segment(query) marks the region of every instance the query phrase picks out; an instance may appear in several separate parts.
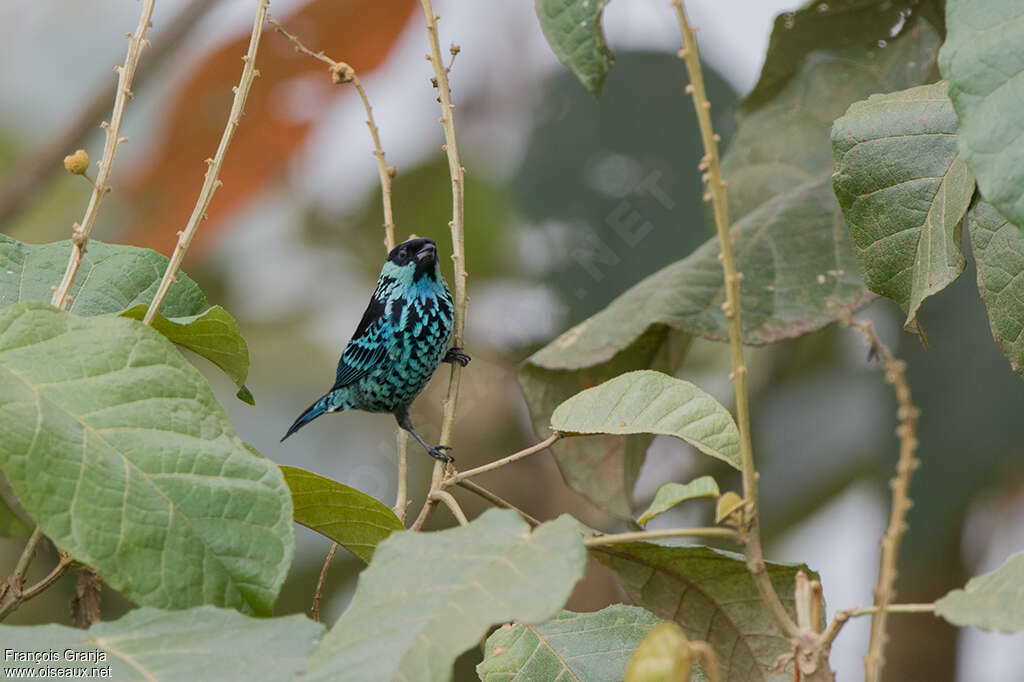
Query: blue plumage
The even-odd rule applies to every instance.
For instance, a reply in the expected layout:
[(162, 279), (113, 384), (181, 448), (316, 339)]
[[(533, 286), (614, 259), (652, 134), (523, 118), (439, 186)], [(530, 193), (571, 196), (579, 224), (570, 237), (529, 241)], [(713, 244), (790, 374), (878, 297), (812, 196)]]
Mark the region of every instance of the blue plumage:
[(438, 266), (436, 246), (432, 239), (409, 239), (393, 249), (383, 267), (371, 300), (352, 338), (345, 347), (337, 367), (336, 381), (331, 389), (304, 412), (291, 426), (282, 441), (322, 414), (353, 409), (393, 413), (400, 426), (411, 433), (433, 457), (451, 461), (442, 451), (444, 446), (430, 446), (415, 433), (408, 412), (409, 406), (426, 385), (441, 362), (458, 362), (464, 366), (470, 359), (458, 348), (449, 348), (453, 324), (454, 306), (450, 292)]

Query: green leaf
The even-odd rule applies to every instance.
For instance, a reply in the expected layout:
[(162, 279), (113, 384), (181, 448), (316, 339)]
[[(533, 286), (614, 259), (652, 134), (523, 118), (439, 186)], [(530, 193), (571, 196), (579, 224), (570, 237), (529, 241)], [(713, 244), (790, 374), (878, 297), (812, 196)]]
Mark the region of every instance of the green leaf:
[(949, 94), (960, 122), (959, 150), (976, 176), (982, 196), (1016, 226), (1024, 226), (1024, 113), (1020, 104), (1024, 99), (1024, 52), (1019, 48), (1024, 42), (1024, 4), (1013, 0), (948, 0), (946, 8), (948, 37), (938, 57), (941, 74), (949, 81)]
[(687, 500), (705, 497), (717, 497), (720, 493), (717, 483), (712, 476), (702, 476), (686, 484), (671, 482), (664, 484), (658, 489), (652, 502), (646, 511), (639, 517), (638, 522), (641, 526), (646, 526), (647, 522), (656, 516)]
[(987, 310), (993, 337), (999, 344), (1015, 372), (1024, 376), (1024, 236), (1018, 228), (1004, 218), (988, 203), (979, 200), (967, 214), (967, 222), (972, 248), (977, 264), (977, 278), (979, 291)]
[[(790, 642), (776, 627), (760, 597), (741, 555), (698, 546), (661, 546), (648, 543), (629, 543), (591, 548), (591, 553), (600, 562), (617, 573), (630, 600), (660, 617), (680, 623), (689, 639), (707, 641), (718, 654), (723, 682), (792, 682), (792, 673), (773, 673), (768, 670), (779, 655), (791, 650)], [(802, 570), (815, 580), (816, 575), (804, 566), (766, 563), (767, 573), (784, 604), (792, 615), (796, 572)]]
[[(828, 178), (821, 178), (773, 199), (732, 226), (737, 269), (744, 275), (741, 291), (745, 343), (758, 345), (774, 342), (817, 330), (835, 320), (835, 304), (858, 308), (872, 299), (857, 276), (854, 258), (849, 248), (846, 230)], [(728, 339), (727, 322), (720, 305), (724, 302), (724, 279), (718, 257), (720, 250), (717, 237), (705, 243), (686, 258), (647, 277), (613, 301), (607, 308), (567, 332), (531, 357), (528, 362), (548, 368), (573, 368), (606, 360), (657, 323), (713, 340)]]
[(21, 505), (58, 547), (97, 570), (107, 583), (141, 605), (180, 609), (208, 603), (267, 615), (290, 565), (294, 546), (291, 496), (279, 469), (269, 460), (252, 454), (236, 433), (203, 377), (163, 335), (132, 320), (105, 316), (82, 318), (39, 303), (22, 303), (0, 310), (0, 426), (0, 465)]
[[(91, 240), (71, 291), (72, 298), (67, 311), (84, 316), (117, 314), (141, 320), (160, 283), (168, 262), (166, 257), (152, 250), (123, 245), (113, 245)], [(235, 320), (220, 306), (211, 307), (197, 284), (179, 271), (152, 326), (175, 342), (208, 359), (224, 371), (240, 387), (239, 398), (252, 404), (252, 397), (244, 385), (249, 366), (248, 349)], [(71, 246), (70, 240), (38, 245), (29, 245), (0, 234), (0, 307), (27, 301), (50, 302), (52, 294), (51, 287), (58, 282), (65, 269)]]
[(615, 60), (606, 45), (601, 25), (601, 15), (608, 0), (535, 0), (535, 9), (543, 34), (559, 61), (573, 72), (579, 80), (595, 97), (599, 96), (607, 73)]
[[(607, 308), (566, 332), (530, 357), (521, 369), (519, 378), (538, 434), (554, 407), (573, 394), (625, 371), (649, 368), (672, 372), (681, 361), (680, 343), (671, 343), (672, 330), (719, 340), (727, 339), (727, 322), (721, 307), (725, 297), (717, 238), (710, 240), (686, 258), (651, 275), (618, 297)], [(772, 200), (732, 226), (737, 267), (744, 275), (741, 293), (745, 342), (766, 343), (811, 332), (833, 321), (839, 306), (857, 309), (873, 299), (858, 277), (842, 217), (829, 180), (825, 177)], [(632, 518), (631, 490), (649, 441), (609, 446), (608, 439), (581, 445), (561, 440), (553, 450), (566, 482), (601, 508), (624, 518)], [(568, 450), (573, 447), (588, 450), (584, 455)]]
[(483, 661), (475, 668), (482, 682), (524, 682), (567, 679), (591, 682), (621, 682), (632, 652), (661, 620), (642, 608), (616, 604), (594, 613), (578, 613), (563, 611), (551, 619), (535, 625), (520, 623), (505, 624), (488, 637)]
[(318, 532), (343, 546), (365, 562), (369, 563), (378, 544), (393, 532), (404, 530), (404, 526), (391, 509), (376, 499), (358, 490), (308, 471), (290, 466), (280, 466), (281, 470), (291, 491), (295, 522)]
[(557, 407), (551, 417), (551, 428), (564, 435), (608, 434), (619, 435), (642, 433), (671, 436), (684, 441), (706, 454), (726, 462), (735, 468), (740, 468), (739, 433), (730, 413), (711, 396), (692, 383), (655, 371), (642, 370), (627, 373), (579, 393)]
[(637, 648), (630, 661), (625, 677), (625, 682), (691, 682), (690, 645), (681, 627), (676, 622), (664, 622), (654, 628)]
[[(175, 343), (187, 348), (210, 361), (225, 372), (239, 387), (237, 397), (250, 405), (254, 404), (253, 396), (244, 383), (249, 369), (249, 358), (247, 345), (241, 335), (237, 322), (225, 309), (218, 305), (207, 308), (202, 314), (170, 318), (158, 313), (152, 322), (152, 327)], [(121, 316), (142, 321), (149, 306), (142, 304), (122, 312)]]
[[(831, 187), (832, 156), (829, 135), (831, 124), (850, 104), (875, 92), (914, 86), (928, 78), (940, 43), (933, 28), (914, 19), (905, 32), (885, 48), (855, 48), (814, 51), (774, 100), (746, 118), (723, 159), (739, 269), (743, 273), (742, 300), (745, 343), (763, 344), (812, 332), (832, 322), (839, 307), (857, 309), (874, 298), (860, 280), (842, 216)], [(727, 339), (718, 241), (713, 238), (687, 257), (647, 277), (613, 301), (605, 309), (571, 329), (529, 358), (520, 370), (519, 378), (536, 431), (544, 433), (553, 407), (579, 391), (630, 370), (650, 368), (674, 373), (687, 347), (687, 333), (718, 340)], [(566, 482), (606, 512), (632, 519), (631, 491), (651, 438), (634, 435), (624, 440), (610, 437), (560, 440), (552, 449)]]
[[(833, 166), (830, 132), (833, 121), (843, 115), (851, 104), (876, 93), (901, 90), (934, 80), (934, 61), (940, 45), (939, 37), (927, 22), (911, 17), (902, 34), (885, 47), (856, 47), (816, 50), (805, 57), (798, 72), (771, 100), (743, 119), (722, 160), (722, 172), (727, 180), (730, 220), (736, 222), (773, 197), (783, 194), (811, 180), (831, 177)], [(836, 40), (836, 34), (829, 34), (823, 39)]]
[(996, 571), (970, 579), (965, 588), (953, 590), (935, 602), (935, 613), (957, 626), (972, 626), (987, 630), (996, 630), (1008, 633), (1024, 630), (1024, 551), (1011, 556)]
[(372, 563), (362, 572), (351, 604), (315, 651), (303, 680), (351, 681), (406, 679), (426, 682), (451, 679), (454, 658), (476, 644), (492, 625), (517, 620), (526, 623), (539, 623), (558, 613), (585, 569), (586, 556), (577, 522), (566, 515), (532, 530), (514, 511), (489, 510), (467, 526), (431, 533), (398, 533), (379, 544)]
[(806, 57), (815, 50), (830, 48), (858, 48), (882, 40), (885, 44), (914, 23), (907, 19), (919, 4), (918, 0), (829, 0), (812, 0), (798, 10), (781, 14), (776, 17), (759, 81), (743, 103), (744, 109), (753, 110), (771, 100), (799, 70)]
[[(582, 349), (578, 357), (573, 352), (574, 341), (567, 333), (547, 347), (552, 352), (535, 354), (519, 370), (519, 381), (527, 401), (533, 425), (538, 434), (547, 433), (551, 414), (557, 406), (580, 391), (631, 370), (650, 368), (671, 372), (677, 369), (689, 344), (689, 338), (663, 325), (652, 325), (648, 330), (605, 361), (578, 368), (576, 363), (601, 357), (605, 350), (599, 346), (591, 349)], [(611, 435), (558, 440), (551, 448), (560, 470), (567, 483), (601, 509), (625, 519), (633, 517), (632, 494), (637, 475), (653, 436), (645, 434), (624, 437)], [(559, 354), (559, 345), (565, 339), (567, 351)]]
[[(103, 676), (121, 682), (192, 682), (196, 680), (289, 682), (301, 671), (323, 630), (322, 626), (301, 615), (264, 619), (248, 617), (231, 610), (205, 606), (182, 611), (162, 611), (151, 608), (134, 609), (116, 621), (96, 623), (88, 630), (55, 625), (25, 626), (0, 626), (0, 639), (9, 652), (57, 652), (61, 659), (37, 662), (7, 659), (3, 665), (9, 667), (34, 668), (41, 677), (44, 668), (110, 668)], [(76, 660), (67, 650), (85, 657)]]
[(835, 158), (834, 189), (845, 216), (861, 273), (870, 290), (895, 300), (907, 314), (905, 330), (918, 332), (917, 311), (925, 298), (942, 290), (959, 276), (966, 264), (961, 248), (961, 221), (974, 193), (974, 178), (957, 151), (957, 121), (943, 82), (884, 95), (876, 95), (852, 105), (846, 114), (833, 124), (832, 141)]

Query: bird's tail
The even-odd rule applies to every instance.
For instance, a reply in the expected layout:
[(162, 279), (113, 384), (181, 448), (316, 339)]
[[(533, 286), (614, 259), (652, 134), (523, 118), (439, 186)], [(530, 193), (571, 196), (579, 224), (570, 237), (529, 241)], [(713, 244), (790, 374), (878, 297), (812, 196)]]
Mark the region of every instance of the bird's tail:
[(281, 440), (282, 442), (301, 428), (313, 420), (325, 413), (332, 410), (333, 406), (331, 400), (332, 392), (328, 392), (314, 403), (298, 417)]

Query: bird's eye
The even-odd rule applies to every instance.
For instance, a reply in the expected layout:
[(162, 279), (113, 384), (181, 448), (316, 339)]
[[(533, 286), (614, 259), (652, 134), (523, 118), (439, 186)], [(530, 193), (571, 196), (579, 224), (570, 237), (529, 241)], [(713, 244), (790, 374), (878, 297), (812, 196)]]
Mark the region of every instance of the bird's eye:
[(407, 258), (407, 251), (403, 248), (399, 253), (398, 255), (400, 259), (404, 259), (403, 260)]

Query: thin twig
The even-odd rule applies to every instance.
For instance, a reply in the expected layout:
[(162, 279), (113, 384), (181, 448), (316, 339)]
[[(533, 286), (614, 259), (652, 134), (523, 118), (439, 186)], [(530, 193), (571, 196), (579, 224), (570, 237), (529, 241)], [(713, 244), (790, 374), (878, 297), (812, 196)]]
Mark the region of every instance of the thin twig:
[(69, 294), (83, 257), (104, 195), (110, 190), (109, 180), (119, 147), (126, 139), (119, 136), (126, 103), (132, 97), (131, 86), (143, 47), (149, 44), (144, 35), (149, 28), (155, 0), (144, 0), (138, 25), (134, 33), (130, 35), (128, 51), (123, 65), (116, 68), (119, 74), (117, 89), (110, 121), (103, 124), (106, 134), (104, 149), (92, 194), (81, 223), (75, 225), (72, 238), (72, 246), (68, 264), (60, 283), (55, 288), (51, 303), (62, 310), (70, 299)]
[(369, 129), (374, 147), (374, 154), (376, 158), (382, 191), (382, 198), (384, 218), (385, 244), (388, 252), (395, 248), (395, 230), (391, 198), (392, 191), (391, 182), (395, 170), (387, 166), (379, 134), (379, 130), (375, 122), (368, 97), (361, 81), (353, 68), (345, 62), (338, 62), (325, 55), (322, 51), (314, 52), (307, 47), (293, 34), (289, 32), (272, 17), (267, 20), (280, 33), (293, 43), (297, 51), (328, 64), (332, 80), (336, 83), (351, 83), (356, 90), (363, 104), (367, 117), (366, 123)]
[[(27, 158), (18, 160), (15, 168), (0, 178), (0, 225), (10, 225), (38, 192), (48, 187), (47, 179), (60, 169), (60, 162), (70, 149), (82, 147), (117, 95), (118, 85), (115, 81), (108, 86), (95, 88), (88, 102), (81, 104), (76, 101), (72, 118), (53, 134), (48, 136), (41, 146), (33, 150)], [(156, 37), (145, 61), (140, 61), (133, 82), (137, 88), (142, 86), (164, 60), (183, 44), (183, 39), (214, 4), (214, 0), (194, 0), (176, 15)]]
[(730, 528), (718, 527), (695, 527), (693, 528), (682, 528), (648, 531), (638, 531), (594, 536), (584, 538), (585, 546), (592, 547), (676, 537), (713, 537), (736, 540), (739, 535), (738, 531)]
[(322, 567), (315, 590), (312, 605), (312, 618), (314, 622), (320, 622), (320, 611), (319, 611), (322, 592), (328, 572), (331, 563), (340, 544), (334, 541)]
[[(385, 236), (384, 244), (388, 253), (395, 248), (396, 243), (392, 201), (392, 180), (396, 172), (394, 168), (387, 166), (378, 128), (375, 122), (368, 96), (354, 69), (346, 63), (336, 61), (325, 55), (323, 51), (315, 52), (302, 43), (299, 38), (285, 29), (276, 19), (268, 16), (268, 22), (294, 45), (296, 51), (328, 64), (330, 77), (334, 83), (352, 83), (361, 99), (367, 118), (366, 122), (371, 135), (381, 185)], [(407, 457), (408, 435), (402, 428), (396, 427), (396, 444), (398, 464), (398, 479), (396, 489), (396, 500), (393, 511), (404, 524), (408, 505), (407, 488)]]
[(201, 222), (206, 216), (206, 211), (218, 186), (222, 184), (218, 177), (229, 146), (244, 110), (245, 102), (255, 77), (260, 74), (254, 66), (268, 6), (268, 0), (257, 0), (257, 9), (247, 53), (242, 58), (244, 65), (239, 83), (234, 89), (234, 97), (228, 120), (213, 159), (207, 159), (208, 166), (203, 184), (192, 213), (183, 231), (179, 232), (176, 246), (157, 291), (146, 312), (143, 323), (147, 325), (151, 324), (175, 278), (176, 273)]
[(449, 492), (442, 490), (437, 490), (430, 493), (435, 500), (443, 502), (450, 510), (460, 525), (468, 525), (468, 519), (455, 498)]
[(733, 252), (733, 241), (729, 226), (725, 182), (721, 175), (718, 148), (719, 136), (713, 132), (708, 98), (705, 91), (695, 32), (688, 24), (682, 0), (673, 0), (671, 4), (675, 9), (684, 46), (679, 55), (685, 62), (690, 81), (686, 89), (693, 97), (705, 154), (698, 169), (706, 172), (708, 190), (704, 199), (711, 201), (721, 250), (720, 257), (724, 275), (726, 301), (723, 307), (727, 322), (732, 370), (730, 375), (735, 395), (736, 419), (739, 432), (743, 490), (747, 510), (742, 538), (747, 564), (754, 582), (775, 623), (786, 637), (791, 638), (798, 634), (798, 628), (784, 607), (765, 569), (759, 526), (757, 477), (751, 441), (749, 407), (746, 382), (747, 370), (743, 357), (740, 286), (743, 273), (737, 272)]
[(29, 538), (17, 563), (14, 571), (0, 591), (0, 621), (18, 608), (23, 603), (33, 598), (44, 591), (57, 581), (66, 571), (73, 560), (66, 554), (61, 552), (57, 566), (45, 577), (37, 583), (23, 590), (21, 586), (38, 546), (44, 536), (38, 525)]
[[(452, 257), (454, 268), (454, 300), (455, 304), (452, 345), (458, 347), (463, 346), (464, 329), (467, 304), (464, 238), (464, 169), (461, 164), (457, 147), (454, 122), (454, 107), (452, 103), (447, 71), (441, 56), (437, 26), (438, 17), (433, 12), (431, 0), (421, 0), (431, 52), (426, 57), (431, 63), (442, 109), (441, 121), (445, 136), (444, 148), (448, 158), (452, 190), (453, 217), (449, 223), (452, 242)], [(460, 363), (452, 363), (448, 391), (445, 399), (440, 439), (442, 445), (451, 445), (462, 368)], [(441, 489), (444, 475), (444, 463), (438, 460), (434, 463), (430, 487), (424, 505), (411, 528), (417, 530), (422, 527), (435, 500), (432, 493)]]
[(935, 603), (907, 603), (905, 604), (889, 604), (883, 609), (878, 606), (873, 606), (854, 610), (848, 615), (851, 617), (857, 617), (865, 615), (874, 615), (883, 611), (887, 613), (935, 613)]
[(920, 412), (913, 404), (911, 392), (906, 377), (906, 363), (895, 358), (890, 349), (882, 343), (870, 321), (854, 319), (848, 309), (840, 313), (840, 323), (858, 330), (867, 343), (871, 354), (881, 358), (886, 382), (893, 387), (897, 400), (898, 425), (896, 431), (900, 446), (896, 475), (890, 481), (892, 504), (889, 521), (881, 541), (880, 565), (874, 596), (875, 610), (872, 619), (868, 652), (864, 660), (866, 682), (873, 682), (879, 679), (885, 662), (884, 649), (887, 642), (886, 625), (889, 604), (895, 597), (895, 584), (900, 543), (907, 528), (906, 515), (912, 505), (908, 492), (912, 473), (921, 464), (915, 456), (917, 446), (916, 425)]
[(548, 448), (560, 438), (560, 434), (556, 433), (543, 441), (499, 460), (462, 472), (455, 473), (446, 477), (443, 483), (449, 486), (469, 478), (500, 468)]
[(512, 510), (518, 513), (533, 527), (539, 526), (541, 522), (531, 515), (487, 489), (480, 486), (471, 481), (465, 480), (456, 482), (457, 486), (474, 493), (498, 507)]

